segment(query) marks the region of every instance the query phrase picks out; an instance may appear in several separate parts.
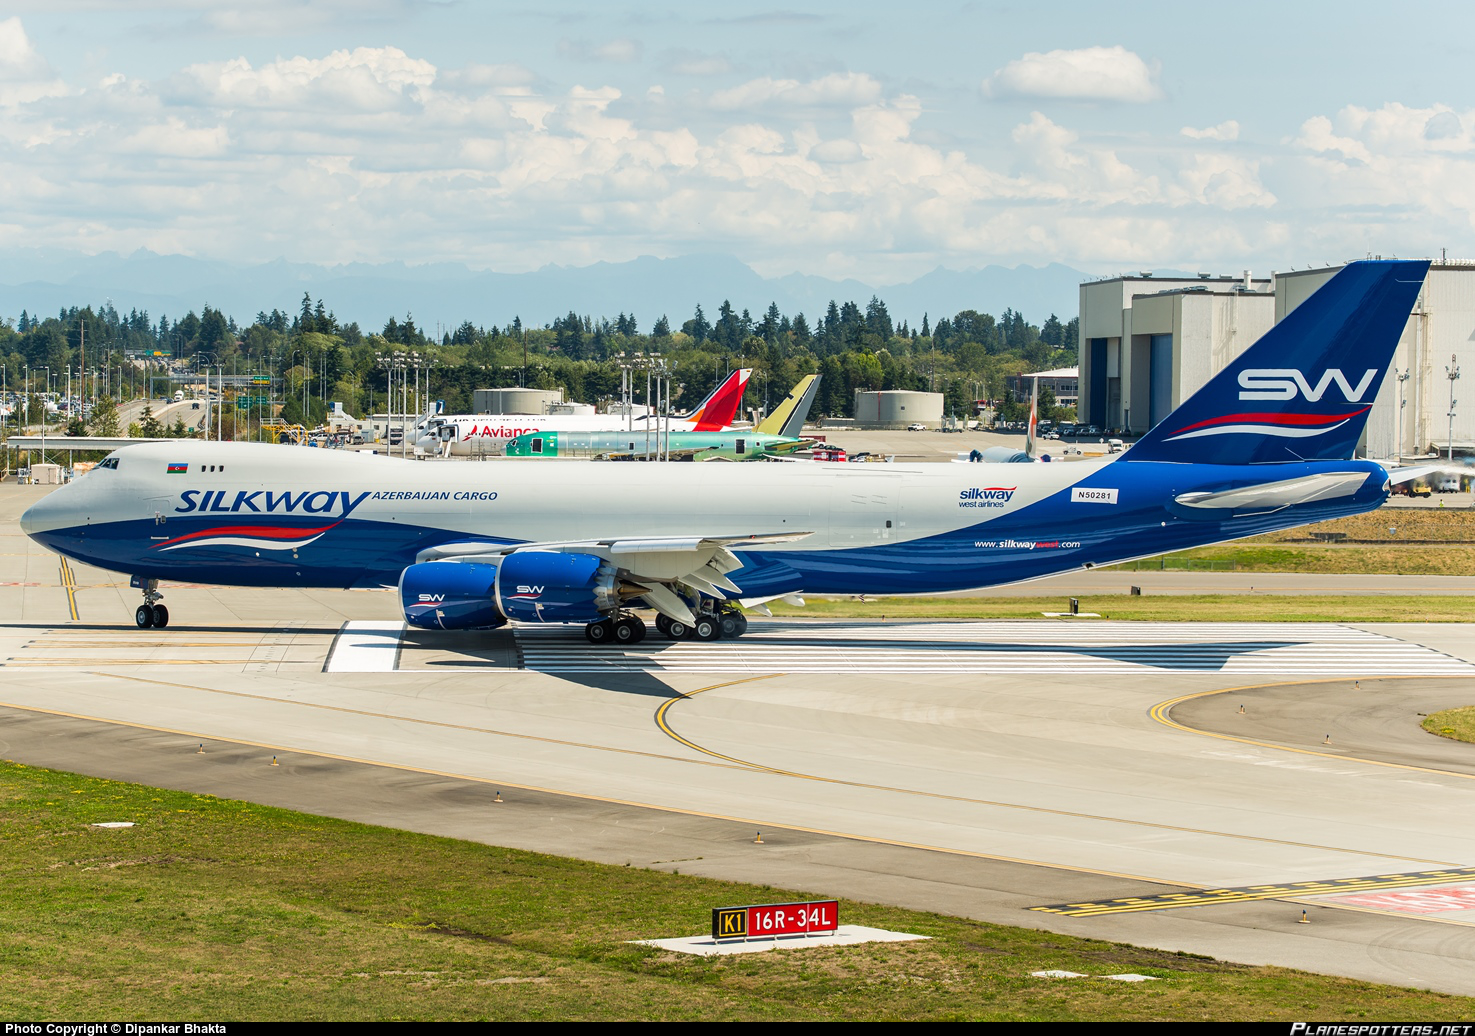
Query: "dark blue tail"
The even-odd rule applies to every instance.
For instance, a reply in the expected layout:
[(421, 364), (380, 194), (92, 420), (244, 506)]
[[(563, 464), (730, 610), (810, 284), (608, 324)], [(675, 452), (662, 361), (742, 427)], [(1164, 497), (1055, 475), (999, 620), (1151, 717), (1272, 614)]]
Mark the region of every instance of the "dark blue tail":
[(1422, 261), (1360, 261), (1349, 264), (1123, 454), (1122, 461), (1156, 461), (1237, 465), (1351, 458), (1430, 263)]

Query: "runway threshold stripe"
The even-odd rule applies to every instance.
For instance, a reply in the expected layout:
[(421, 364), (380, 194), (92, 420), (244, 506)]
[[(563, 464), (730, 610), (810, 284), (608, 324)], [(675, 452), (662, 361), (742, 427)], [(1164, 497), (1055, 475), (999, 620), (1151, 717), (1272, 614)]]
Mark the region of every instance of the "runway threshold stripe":
[(1177, 892), (1145, 897), (1130, 897), (1092, 902), (1069, 903), (1032, 907), (1032, 911), (1072, 917), (1089, 917), (1205, 906), (1378, 890), (1423, 887), (1450, 883), (1475, 877), (1475, 867), (1461, 867), (1398, 874), (1201, 890), (1189, 893)]
[(354, 620), (345, 623), (331, 646), (322, 671), (332, 673), (358, 673), (391, 672), (397, 670), (401, 636), (405, 627), (401, 622)]

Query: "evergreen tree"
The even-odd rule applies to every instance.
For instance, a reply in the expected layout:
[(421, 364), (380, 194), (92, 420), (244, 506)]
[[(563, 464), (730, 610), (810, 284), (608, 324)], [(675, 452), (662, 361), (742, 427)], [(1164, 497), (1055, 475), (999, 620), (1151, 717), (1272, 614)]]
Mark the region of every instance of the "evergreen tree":
[(697, 303), (693, 318), (683, 323), (682, 331), (691, 337), (698, 344), (705, 342), (711, 333), (712, 326), (705, 317), (701, 305)]
[(110, 437), (118, 435), (118, 412), (116, 404), (111, 396), (103, 395), (96, 400), (93, 405), (91, 420), (91, 431), (93, 435)]
[(663, 314), (657, 321), (652, 330), (651, 336), (654, 338), (669, 338), (671, 333), (669, 322), (667, 316)]
[(806, 348), (812, 343), (812, 336), (806, 319), (803, 313), (799, 311), (793, 319), (792, 328), (793, 339), (796, 345)]

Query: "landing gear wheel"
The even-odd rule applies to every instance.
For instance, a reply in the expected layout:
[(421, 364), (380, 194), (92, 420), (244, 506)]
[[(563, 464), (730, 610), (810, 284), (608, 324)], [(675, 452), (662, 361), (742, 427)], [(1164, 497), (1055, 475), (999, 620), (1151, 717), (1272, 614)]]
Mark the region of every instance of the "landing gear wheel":
[(156, 628), (163, 628), (167, 627), (169, 619), (169, 613), (167, 608), (163, 604), (153, 605), (153, 621), (152, 625)]
[(747, 631), (748, 622), (745, 616), (738, 612), (723, 612), (720, 617), (721, 632), (723, 638), (734, 638), (739, 637)]
[(663, 635), (669, 637), (671, 636), (670, 629), (671, 620), (663, 614), (657, 613), (655, 620), (654, 620), (657, 631)]
[(609, 642), (614, 634), (614, 623), (607, 619), (590, 623), (585, 626), (584, 632), (587, 640), (593, 644), (603, 644)]
[(613, 638), (616, 643), (623, 644), (635, 644), (643, 640), (646, 632), (643, 620), (633, 616), (627, 616), (614, 623), (613, 630)]
[(152, 606), (145, 604), (138, 607), (135, 613), (135, 617), (137, 626), (142, 629), (151, 628), (154, 624), (154, 610)]
[(692, 634), (695, 639), (702, 641), (715, 641), (722, 636), (722, 626), (720, 620), (715, 616), (708, 614), (703, 614), (698, 616), (692, 627)]
[(666, 635), (674, 640), (689, 639), (692, 635), (692, 627), (686, 623), (679, 620), (668, 619), (666, 625)]

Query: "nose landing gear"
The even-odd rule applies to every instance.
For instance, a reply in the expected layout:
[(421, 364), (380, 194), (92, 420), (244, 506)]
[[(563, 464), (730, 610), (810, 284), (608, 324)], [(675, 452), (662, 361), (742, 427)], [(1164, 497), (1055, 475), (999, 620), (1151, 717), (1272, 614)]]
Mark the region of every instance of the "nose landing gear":
[(157, 580), (153, 579), (142, 580), (135, 577), (131, 585), (144, 590), (144, 603), (136, 609), (135, 620), (138, 628), (166, 628), (169, 621), (169, 611), (162, 603), (162, 594), (157, 591)]

